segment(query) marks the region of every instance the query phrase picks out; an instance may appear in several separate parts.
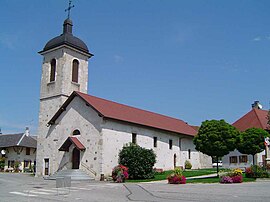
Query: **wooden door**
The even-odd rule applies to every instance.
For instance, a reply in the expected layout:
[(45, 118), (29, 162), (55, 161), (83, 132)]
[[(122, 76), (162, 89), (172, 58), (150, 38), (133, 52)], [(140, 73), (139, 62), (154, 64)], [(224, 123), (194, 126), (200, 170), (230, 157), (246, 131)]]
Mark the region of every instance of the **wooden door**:
[(72, 169), (79, 169), (80, 159), (80, 151), (76, 148), (74, 148), (72, 154)]

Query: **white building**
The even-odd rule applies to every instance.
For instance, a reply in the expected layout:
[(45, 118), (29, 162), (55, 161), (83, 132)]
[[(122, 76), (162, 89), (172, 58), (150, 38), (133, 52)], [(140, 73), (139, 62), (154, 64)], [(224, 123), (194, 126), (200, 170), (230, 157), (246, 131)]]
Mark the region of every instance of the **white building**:
[(211, 158), (196, 151), (192, 141), (197, 132), (190, 126), (181, 120), (124, 105), (92, 96), (87, 94), (88, 70), (88, 60), (92, 55), (84, 42), (72, 35), (72, 21), (68, 18), (64, 23), (63, 33), (59, 36), (54, 38), (48, 42), (40, 53), (43, 57), (40, 100), (39, 124), (37, 152), (37, 175), (51, 175), (58, 171), (66, 169), (81, 169), (96, 179), (105, 177), (111, 174), (112, 168), (118, 164), (118, 153), (126, 143), (135, 142), (139, 145), (146, 148), (151, 148), (155, 151), (157, 158), (156, 168), (166, 169), (172, 169), (176, 166), (184, 166), (185, 161), (189, 160), (194, 168), (211, 167)]
[(0, 157), (4, 158), (5, 162), (4, 171), (15, 171), (15, 165), (18, 164), (18, 170), (24, 172), (29, 171), (34, 169), (36, 162), (36, 146), (37, 144), (36, 137), (32, 136), (29, 135), (29, 130), (27, 127), (25, 133), (11, 134), (0, 134), (0, 150), (1, 152)]
[[(240, 118), (235, 122), (232, 125), (238, 129), (240, 131), (245, 131), (246, 129), (253, 128), (260, 128), (269, 131), (268, 124), (267, 125), (268, 119), (267, 121), (268, 110), (265, 110), (261, 109), (261, 106), (258, 101), (255, 101), (252, 105), (252, 110)], [(253, 163), (253, 159), (252, 155), (243, 154), (238, 151), (239, 150), (233, 150), (235, 151), (231, 152), (227, 155), (226, 155), (222, 158), (223, 166), (223, 167), (228, 168), (245, 168), (250, 167)], [(255, 164), (258, 165), (263, 165), (265, 162), (265, 151), (262, 152), (255, 155)]]

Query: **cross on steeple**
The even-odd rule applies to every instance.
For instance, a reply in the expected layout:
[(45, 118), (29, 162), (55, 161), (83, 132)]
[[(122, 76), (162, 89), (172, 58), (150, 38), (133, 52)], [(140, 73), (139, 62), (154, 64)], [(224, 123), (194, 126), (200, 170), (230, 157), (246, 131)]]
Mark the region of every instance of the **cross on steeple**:
[(65, 12), (69, 11), (68, 12), (68, 20), (70, 17), (70, 10), (74, 7), (76, 6), (72, 5), (70, 4), (72, 4), (72, 0), (69, 0), (69, 6), (66, 10), (65, 8)]

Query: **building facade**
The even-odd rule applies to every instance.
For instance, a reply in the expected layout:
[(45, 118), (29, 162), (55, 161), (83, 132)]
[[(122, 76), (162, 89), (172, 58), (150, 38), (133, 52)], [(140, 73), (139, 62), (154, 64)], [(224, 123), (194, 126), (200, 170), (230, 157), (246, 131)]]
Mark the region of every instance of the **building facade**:
[[(235, 127), (240, 131), (245, 131), (246, 129), (253, 128), (260, 128), (265, 130), (269, 132), (268, 123), (267, 125), (268, 119), (267, 121), (268, 110), (265, 110), (261, 109), (261, 106), (258, 101), (255, 101), (252, 105), (252, 109), (246, 114), (240, 118), (232, 124)], [(243, 154), (238, 151), (239, 150), (233, 150), (235, 151), (231, 152), (227, 155), (226, 155), (222, 158), (223, 166), (223, 167), (228, 168), (244, 168), (242, 169), (249, 167), (253, 164), (253, 159), (252, 155)], [(257, 165), (263, 165), (265, 162), (265, 151), (263, 151), (255, 155), (255, 161), (254, 163)]]
[(5, 165), (3, 169), (5, 171), (12, 172), (16, 171), (21, 172), (33, 172), (35, 171), (36, 159), (36, 148), (37, 142), (36, 137), (31, 136), (30, 137), (28, 127), (25, 132), (26, 133), (12, 134), (0, 134), (0, 146), (1, 156), (5, 161)]
[(117, 165), (119, 152), (125, 144), (132, 142), (146, 148), (151, 148), (155, 151), (157, 158), (156, 168), (161, 168), (165, 170), (172, 169), (177, 166), (184, 166), (185, 161), (189, 160), (194, 168), (211, 167), (211, 158), (196, 151), (192, 141), (197, 132), (190, 126), (181, 120), (176, 119), (151, 112), (135, 108), (92, 96), (86, 94), (87, 90), (88, 72), (88, 59), (92, 56), (84, 42), (72, 35), (72, 23), (70, 19), (66, 19), (64, 24), (63, 34), (49, 41), (41, 52), (44, 57), (42, 71), (39, 122), (37, 154), (37, 175), (51, 175), (58, 171), (66, 169), (79, 169), (83, 170), (91, 176), (97, 179), (111, 175), (112, 168)]

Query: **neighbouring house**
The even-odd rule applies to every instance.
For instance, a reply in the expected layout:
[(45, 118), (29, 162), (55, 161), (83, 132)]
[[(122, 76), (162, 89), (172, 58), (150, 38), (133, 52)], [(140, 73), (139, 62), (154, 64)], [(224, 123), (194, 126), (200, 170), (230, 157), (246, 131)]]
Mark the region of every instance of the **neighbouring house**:
[[(240, 131), (244, 131), (249, 128), (260, 128), (265, 130), (269, 132), (268, 126), (267, 122), (268, 122), (267, 116), (268, 114), (268, 110), (263, 110), (262, 107), (258, 101), (255, 101), (252, 105), (252, 110), (250, 111), (235, 122), (232, 125), (238, 129)], [(249, 167), (253, 164), (253, 160), (252, 155), (248, 155), (240, 153), (238, 150), (233, 150), (235, 151), (231, 152), (227, 155), (226, 155), (222, 158), (223, 166), (223, 167), (228, 168), (234, 168), (238, 167), (241, 168), (245, 168)], [(259, 165), (263, 165), (265, 162), (265, 151), (262, 152), (255, 155), (255, 164)]]
[(87, 45), (81, 40), (72, 34), (72, 22), (69, 18), (64, 21), (62, 34), (50, 40), (39, 53), (43, 56), (42, 74), (40, 92), (40, 103), (38, 136), (37, 153), (37, 175), (42, 176), (52, 175), (60, 171), (70, 169), (78, 169), (82, 170), (97, 180), (105, 177), (111, 175), (112, 168), (118, 164), (118, 153), (126, 143), (132, 142), (146, 148), (153, 149), (157, 156), (156, 168), (165, 170), (172, 169), (177, 166), (184, 167), (186, 159), (190, 161), (193, 168), (200, 168), (211, 167), (212, 164), (211, 157), (196, 151), (193, 142), (193, 138), (198, 132), (181, 120), (136, 108), (100, 98), (87, 94), (88, 74), (88, 59), (94, 55), (89, 52)]
[(34, 168), (36, 163), (36, 151), (37, 141), (35, 136), (30, 136), (29, 134), (29, 130), (27, 127), (24, 133), (14, 134), (0, 134), (0, 145), (1, 157), (5, 159), (5, 162), (4, 171), (15, 171), (16, 166), (18, 165), (18, 170), (22, 172), (27, 172)]

